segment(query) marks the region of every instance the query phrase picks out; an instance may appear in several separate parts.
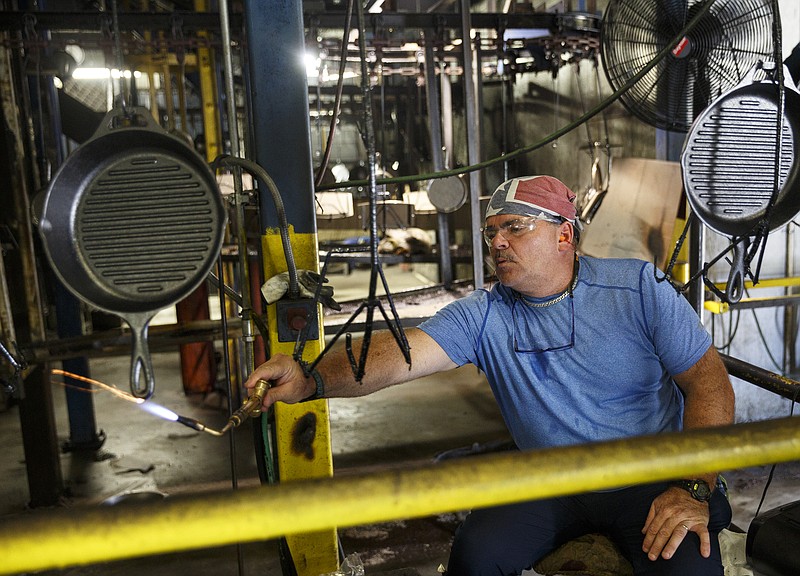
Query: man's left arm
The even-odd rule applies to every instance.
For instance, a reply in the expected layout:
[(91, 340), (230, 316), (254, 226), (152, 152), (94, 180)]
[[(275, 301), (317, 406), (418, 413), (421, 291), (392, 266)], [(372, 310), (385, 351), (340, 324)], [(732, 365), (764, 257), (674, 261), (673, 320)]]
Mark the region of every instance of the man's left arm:
[[(652, 504), (643, 531), (645, 535), (643, 549), (653, 561), (660, 555), (666, 559), (670, 559), (689, 531), (697, 533), (700, 539), (700, 552), (705, 557), (709, 557), (711, 549), (708, 528), (709, 512), (708, 503), (695, 500), (688, 491), (677, 487), (672, 487), (656, 498)], [(711, 346), (696, 364), (673, 378), (684, 394), (683, 426), (685, 430), (733, 424), (735, 403), (733, 390), (726, 369), (716, 350)], [(716, 484), (717, 473), (709, 473), (695, 477), (706, 481), (713, 491)]]

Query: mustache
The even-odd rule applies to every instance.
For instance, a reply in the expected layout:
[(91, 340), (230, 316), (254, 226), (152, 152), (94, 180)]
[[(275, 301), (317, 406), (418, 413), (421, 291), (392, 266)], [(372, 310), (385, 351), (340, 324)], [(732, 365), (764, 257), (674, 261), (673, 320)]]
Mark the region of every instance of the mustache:
[(510, 262), (515, 262), (516, 258), (506, 250), (498, 250), (489, 255), (485, 256), (485, 261), (490, 272), (490, 274), (495, 274), (497, 267), (497, 260), (500, 258)]
[(516, 259), (513, 254), (512, 254), (507, 250), (497, 250), (492, 255), (492, 260), (496, 263), (498, 259), (503, 259), (507, 261), (514, 262), (516, 261)]

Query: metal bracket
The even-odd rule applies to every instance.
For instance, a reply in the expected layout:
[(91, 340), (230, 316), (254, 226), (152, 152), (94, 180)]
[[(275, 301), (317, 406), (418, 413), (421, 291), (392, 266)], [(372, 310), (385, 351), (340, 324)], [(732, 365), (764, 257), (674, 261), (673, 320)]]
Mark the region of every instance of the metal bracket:
[[(304, 338), (314, 340), (319, 339), (319, 329), (316, 311), (316, 301), (312, 299), (283, 299), (276, 302), (276, 314), (278, 337), (279, 342), (295, 342), (303, 331), (305, 333)], [(303, 330), (307, 327), (307, 331)]]

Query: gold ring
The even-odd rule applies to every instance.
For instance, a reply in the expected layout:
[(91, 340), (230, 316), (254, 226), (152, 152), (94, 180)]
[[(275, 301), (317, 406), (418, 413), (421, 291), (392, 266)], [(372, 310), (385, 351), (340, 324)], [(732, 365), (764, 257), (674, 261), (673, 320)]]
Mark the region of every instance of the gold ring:
[(690, 530), (689, 527), (687, 527), (683, 522), (681, 525), (687, 532), (687, 534)]

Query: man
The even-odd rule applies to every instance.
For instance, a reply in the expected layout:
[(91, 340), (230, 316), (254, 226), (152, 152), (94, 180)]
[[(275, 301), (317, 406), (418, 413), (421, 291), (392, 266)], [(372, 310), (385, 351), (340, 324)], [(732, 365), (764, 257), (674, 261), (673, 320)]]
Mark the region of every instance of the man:
[[(483, 231), (500, 284), (451, 303), (408, 334), (413, 363), (409, 370), (390, 333), (373, 335), (364, 382), (355, 383), (343, 349), (332, 350), (319, 365), (319, 373), (307, 378), (298, 364), (286, 356), (276, 356), (255, 370), (246, 385), (252, 387), (259, 378), (274, 381), (264, 400), (265, 407), (277, 401), (298, 402), (324, 389), (325, 397), (360, 396), (402, 382), (472, 362), (484, 372), (518, 448), (525, 450), (728, 424), (734, 419), (734, 396), (726, 371), (697, 315), (668, 282), (657, 283), (652, 264), (632, 259), (597, 259), (577, 255), (575, 194), (557, 179), (548, 176), (509, 179), (495, 191), (488, 206)], [(606, 532), (631, 562), (636, 574), (723, 576), (717, 533), (730, 523), (731, 509), (714, 473), (676, 483), (667, 482), (471, 511), (457, 532), (448, 565), (448, 576), (519, 573), (565, 542), (588, 532)]]

